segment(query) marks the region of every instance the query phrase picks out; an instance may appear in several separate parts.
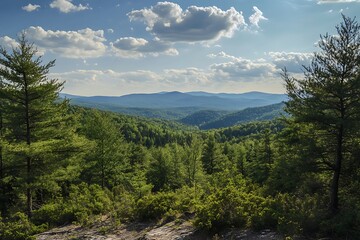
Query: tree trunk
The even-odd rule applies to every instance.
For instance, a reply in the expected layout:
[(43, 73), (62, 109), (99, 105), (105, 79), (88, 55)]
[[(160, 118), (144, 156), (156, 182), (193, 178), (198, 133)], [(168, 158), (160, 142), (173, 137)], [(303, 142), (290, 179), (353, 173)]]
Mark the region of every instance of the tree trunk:
[[(3, 168), (3, 150), (2, 143), (0, 143), (0, 179), (3, 179), (4, 175)], [(3, 122), (3, 117), (1, 112), (0, 115), (0, 141), (2, 140), (2, 136)]]
[(3, 179), (4, 175), (3, 170), (3, 150), (1, 145), (0, 148), (0, 180)]
[[(25, 105), (25, 118), (26, 124), (26, 142), (28, 146), (29, 148), (31, 144), (31, 137), (30, 120), (29, 105), (29, 101), (28, 84), (26, 74), (23, 74), (24, 82)], [(27, 163), (27, 181), (26, 179), (27, 187), (26, 191), (27, 201), (27, 213), (30, 218), (32, 214), (32, 190), (30, 184), (31, 186), (32, 170), (32, 164), (31, 157), (27, 155), (26, 159)]]
[(343, 126), (342, 123), (338, 131), (337, 141), (336, 158), (335, 166), (333, 176), (331, 188), (330, 199), (330, 209), (333, 214), (336, 214), (339, 208), (338, 192), (339, 188), (339, 183), (341, 171), (341, 166), (343, 158)]

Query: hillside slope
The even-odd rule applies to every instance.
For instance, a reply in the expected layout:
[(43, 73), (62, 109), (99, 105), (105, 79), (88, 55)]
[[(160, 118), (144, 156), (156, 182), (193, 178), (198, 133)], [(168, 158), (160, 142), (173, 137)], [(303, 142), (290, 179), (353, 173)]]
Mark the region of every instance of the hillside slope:
[(222, 128), (233, 126), (245, 122), (256, 121), (271, 120), (279, 116), (284, 113), (283, 109), (285, 105), (284, 103), (275, 104), (261, 107), (249, 108), (233, 113), (225, 115), (217, 119), (210, 121), (199, 126), (203, 130)]

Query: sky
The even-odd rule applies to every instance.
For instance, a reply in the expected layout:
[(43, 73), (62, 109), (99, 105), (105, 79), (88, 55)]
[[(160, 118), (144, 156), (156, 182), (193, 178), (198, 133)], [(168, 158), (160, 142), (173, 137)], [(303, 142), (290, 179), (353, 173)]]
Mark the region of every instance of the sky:
[(56, 66), (51, 68), (48, 77), (65, 81), (63, 92), (76, 95), (89, 96), (99, 95), (116, 96), (134, 93), (150, 93), (166, 91), (197, 91), (237, 93), (256, 91), (276, 93), (285, 93), (284, 84), (280, 76), (281, 69), (285, 67), (295, 76), (302, 77), (302, 66), (310, 63), (313, 53), (321, 50), (316, 47), (321, 34), (336, 34), (335, 26), (342, 22), (342, 14), (352, 18), (359, 16), (360, 10), (360, 0), (181, 0), (166, 1), (138, 0), (0, 0), (0, 46), (10, 50), (15, 46), (20, 33), (24, 32), (28, 41), (34, 43), (44, 63), (56, 59)]

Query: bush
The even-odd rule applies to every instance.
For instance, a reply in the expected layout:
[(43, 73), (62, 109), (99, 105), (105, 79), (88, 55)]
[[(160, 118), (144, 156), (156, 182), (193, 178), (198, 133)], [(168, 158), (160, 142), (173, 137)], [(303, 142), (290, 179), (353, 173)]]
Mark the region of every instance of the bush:
[(64, 207), (69, 208), (73, 214), (75, 221), (81, 224), (89, 224), (91, 216), (96, 215), (108, 213), (112, 208), (111, 194), (109, 191), (102, 189), (98, 184), (88, 185), (86, 183), (82, 183), (78, 185), (71, 185), (70, 190), (69, 199)]
[(243, 189), (235, 186), (236, 185), (230, 182), (223, 188), (214, 188), (208, 196), (206, 196), (202, 203), (198, 207), (195, 223), (198, 227), (209, 229), (216, 229), (224, 227), (252, 227), (258, 229), (272, 227), (276, 225), (276, 221), (272, 214), (271, 209), (270, 211), (271, 200), (262, 197), (253, 192), (247, 192)]
[[(136, 215), (139, 219), (144, 221), (149, 220), (158, 220), (166, 218), (165, 220), (172, 220), (176, 218), (185, 213), (191, 212), (195, 211), (195, 207), (197, 199), (201, 194), (201, 191), (194, 192), (196, 189), (185, 186), (173, 192), (159, 192), (155, 194), (149, 194), (138, 200), (135, 211), (136, 211)], [(195, 196), (197, 193), (199, 196)]]
[(25, 214), (21, 212), (17, 212), (9, 218), (4, 220), (0, 216), (0, 239), (5, 240), (24, 240), (35, 239), (34, 234), (44, 231), (47, 227), (47, 225), (44, 225), (36, 226), (32, 223), (31, 223), (29, 219)]
[(158, 220), (165, 216), (166, 213), (168, 213), (172, 212), (175, 208), (175, 204), (176, 200), (175, 193), (171, 192), (159, 192), (155, 194), (150, 194), (145, 196), (139, 200), (138, 201), (136, 205), (136, 214), (139, 219), (144, 221), (149, 220)]
[(44, 205), (39, 209), (34, 211), (33, 214), (32, 221), (36, 224), (47, 223), (50, 227), (55, 226), (73, 222), (75, 219), (72, 211), (70, 208), (66, 207), (66, 203), (64, 203), (62, 199), (59, 199), (54, 202), (51, 202)]
[(349, 208), (343, 209), (336, 215), (325, 220), (321, 222), (321, 232), (326, 236), (336, 237), (340, 239), (360, 239), (360, 210), (355, 207), (350, 209)]
[(312, 234), (318, 231), (319, 229), (320, 220), (324, 213), (324, 209), (321, 208), (321, 204), (319, 204), (320, 199), (317, 195), (311, 196), (307, 195), (301, 198), (294, 195), (284, 194), (278, 194), (275, 198), (274, 203), (272, 207), (278, 221), (278, 225), (277, 227), (278, 231), (284, 233), (292, 235), (301, 234)]
[(133, 220), (135, 217), (135, 211), (136, 203), (134, 195), (133, 195), (125, 190), (121, 187), (114, 187), (112, 191), (113, 193), (114, 198), (113, 202), (114, 206), (114, 213), (113, 213), (116, 218), (122, 221), (126, 221)]
[(75, 221), (83, 225), (91, 222), (91, 217), (96, 215), (108, 213), (112, 208), (111, 194), (97, 185), (88, 185), (84, 183), (80, 183), (82, 184), (70, 186), (69, 198), (66, 201), (60, 198), (55, 200), (54, 202), (50, 202), (44, 205), (33, 213), (33, 220), (35, 224), (46, 223), (51, 226), (54, 226), (69, 223)]

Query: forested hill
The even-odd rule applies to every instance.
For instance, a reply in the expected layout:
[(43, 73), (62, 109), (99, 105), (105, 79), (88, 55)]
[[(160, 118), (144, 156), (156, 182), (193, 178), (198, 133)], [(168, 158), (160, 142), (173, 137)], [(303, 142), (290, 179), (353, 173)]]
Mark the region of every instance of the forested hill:
[(218, 111), (205, 110), (194, 113), (189, 115), (184, 118), (179, 120), (182, 123), (189, 125), (197, 126), (201, 129), (204, 130), (221, 128), (230, 127), (242, 123), (254, 121), (260, 121), (271, 120), (281, 116), (286, 113), (284, 111), (285, 103), (279, 103), (275, 104), (261, 107), (247, 108), (243, 110), (231, 113), (222, 112)]
[(222, 93), (218, 94), (202, 92), (191, 92), (187, 93), (173, 92), (163, 92), (152, 94), (134, 94), (117, 97), (106, 97), (102, 96), (92, 97), (84, 97), (65, 94), (59, 95), (63, 98), (70, 99), (70, 104), (81, 106), (115, 112), (122, 113), (129, 115), (170, 120), (176, 120), (185, 124), (199, 127), (201, 129), (206, 129), (228, 127), (244, 122), (264, 120), (269, 120), (279, 116), (283, 105), (280, 102), (287, 98), (285, 94), (273, 94), (257, 92), (251, 92), (240, 94), (230, 94)]

